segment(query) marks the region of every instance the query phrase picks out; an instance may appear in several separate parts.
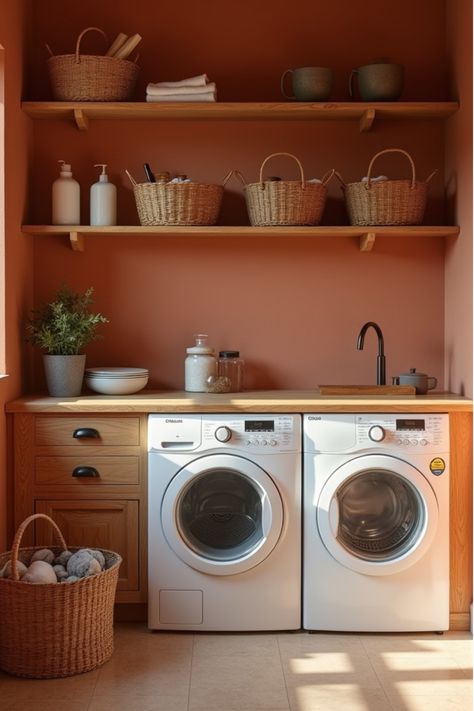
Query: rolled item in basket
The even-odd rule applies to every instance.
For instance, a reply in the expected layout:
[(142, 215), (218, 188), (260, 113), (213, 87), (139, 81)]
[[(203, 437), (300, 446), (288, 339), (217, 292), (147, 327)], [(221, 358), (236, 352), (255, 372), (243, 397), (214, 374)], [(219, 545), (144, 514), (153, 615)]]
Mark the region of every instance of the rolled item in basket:
[[(0, 571), (0, 578), (12, 578), (12, 563), (10, 559)], [(22, 561), (18, 560), (17, 563), (17, 570), (20, 578), (26, 573), (27, 567)]]
[(209, 79), (206, 73), (200, 75), (181, 80), (175, 81), (168, 81), (152, 83), (149, 83), (147, 87), (147, 93), (150, 88), (172, 88), (185, 86), (196, 87), (203, 87), (209, 83)]
[(216, 102), (216, 92), (203, 92), (196, 94), (169, 94), (161, 96), (152, 95), (146, 94), (146, 101), (158, 103), (159, 102)]
[(194, 95), (206, 92), (216, 92), (216, 85), (214, 81), (203, 86), (196, 87), (194, 86), (161, 87), (155, 86), (149, 84), (146, 90), (147, 96), (162, 96), (183, 94), (184, 95)]
[(34, 584), (42, 584), (57, 583), (56, 573), (51, 565), (42, 560), (36, 560), (30, 564), (25, 574), (21, 578), (22, 582), (26, 582)]
[[(381, 176), (372, 177), (370, 178), (371, 182), (377, 182), (384, 181), (388, 180), (388, 177), (384, 175), (379, 175)], [(364, 176), (361, 180), (362, 182), (366, 182), (369, 180), (368, 176)]]

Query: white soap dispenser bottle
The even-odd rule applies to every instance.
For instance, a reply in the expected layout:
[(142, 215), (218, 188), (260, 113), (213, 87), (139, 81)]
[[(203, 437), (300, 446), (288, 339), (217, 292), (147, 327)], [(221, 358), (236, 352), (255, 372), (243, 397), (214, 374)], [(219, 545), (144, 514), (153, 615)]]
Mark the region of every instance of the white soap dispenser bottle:
[(99, 181), (92, 184), (90, 191), (90, 224), (98, 226), (117, 225), (116, 209), (117, 205), (117, 193), (116, 186), (109, 182), (108, 176), (106, 172), (107, 164), (95, 164), (94, 167), (101, 167), (102, 171), (99, 177)]
[(67, 164), (62, 160), (57, 161), (61, 164), (60, 175), (53, 183), (52, 188), (52, 224), (57, 225), (80, 225), (80, 185), (72, 176), (71, 164)]

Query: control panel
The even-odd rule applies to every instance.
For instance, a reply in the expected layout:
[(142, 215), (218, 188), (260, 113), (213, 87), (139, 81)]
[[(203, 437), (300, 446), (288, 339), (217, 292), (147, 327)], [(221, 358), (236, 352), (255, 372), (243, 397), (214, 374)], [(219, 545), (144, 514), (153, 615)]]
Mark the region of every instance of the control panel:
[(434, 449), (441, 451), (449, 450), (449, 439), (448, 416), (444, 414), (377, 414), (356, 415), (356, 426), (357, 446), (364, 447), (379, 444), (384, 447), (391, 446), (408, 449), (412, 451), (427, 451)]
[(264, 452), (297, 450), (301, 447), (300, 439), (301, 435), (300, 420), (299, 415), (256, 415), (232, 416), (223, 415), (212, 417), (203, 417), (202, 424), (203, 444), (206, 449), (222, 445), (254, 452)]

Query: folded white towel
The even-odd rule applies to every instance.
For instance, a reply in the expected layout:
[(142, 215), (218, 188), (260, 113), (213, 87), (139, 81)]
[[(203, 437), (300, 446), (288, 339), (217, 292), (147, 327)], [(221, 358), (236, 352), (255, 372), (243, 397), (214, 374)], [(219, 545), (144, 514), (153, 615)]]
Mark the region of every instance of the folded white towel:
[(150, 87), (155, 88), (171, 88), (183, 86), (195, 86), (193, 87), (201, 86), (205, 86), (209, 81), (207, 74), (203, 74), (182, 80), (165, 82), (149, 83), (147, 87), (147, 92)]
[(208, 92), (204, 92), (190, 95), (188, 94), (178, 94), (154, 95), (146, 94), (146, 100), (148, 102), (216, 102), (216, 93), (212, 91)]
[(210, 83), (202, 87), (183, 86), (172, 88), (166, 88), (158, 87), (150, 88), (150, 84), (147, 88), (146, 93), (150, 96), (162, 96), (184, 94), (189, 96), (205, 92), (216, 92), (216, 83)]

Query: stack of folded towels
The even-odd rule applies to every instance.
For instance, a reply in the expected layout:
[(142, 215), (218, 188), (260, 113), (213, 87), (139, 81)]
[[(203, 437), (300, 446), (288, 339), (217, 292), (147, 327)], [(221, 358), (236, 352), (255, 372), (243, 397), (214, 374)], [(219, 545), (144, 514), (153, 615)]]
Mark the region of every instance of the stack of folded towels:
[(168, 82), (148, 83), (146, 90), (146, 102), (216, 102), (216, 83), (210, 82), (206, 74), (200, 75), (177, 81)]

